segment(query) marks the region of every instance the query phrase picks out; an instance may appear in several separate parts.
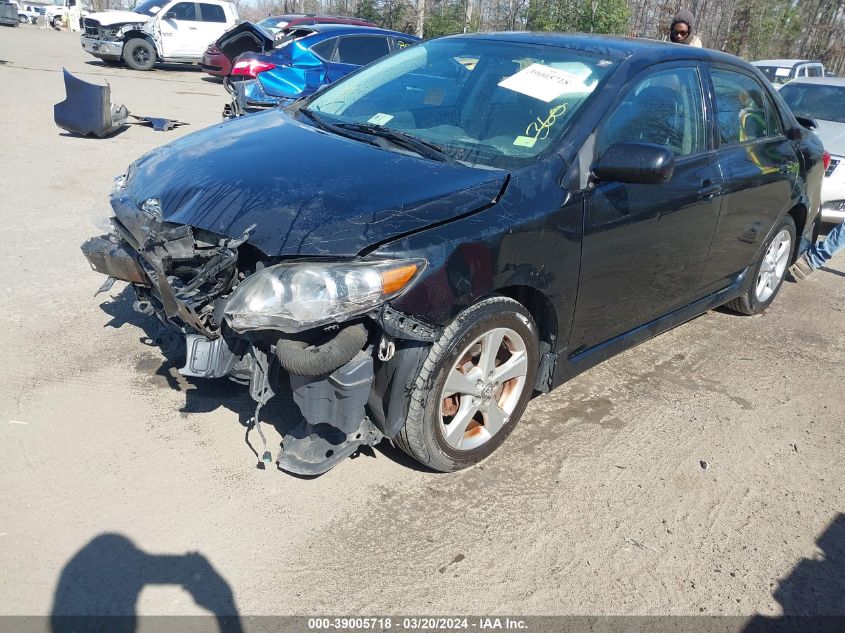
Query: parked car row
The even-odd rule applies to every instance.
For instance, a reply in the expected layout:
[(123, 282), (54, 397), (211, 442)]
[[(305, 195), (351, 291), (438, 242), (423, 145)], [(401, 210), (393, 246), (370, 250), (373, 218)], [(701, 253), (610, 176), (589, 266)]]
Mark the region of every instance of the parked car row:
[[(355, 18), (307, 14), (309, 15), (293, 14), (266, 18), (255, 24), (245, 24), (243, 28), (230, 29), (217, 41), (210, 44), (203, 55), (202, 66), (207, 73), (213, 76), (227, 77), (231, 74), (233, 60), (243, 52), (271, 52), (275, 41), (285, 29), (292, 30), (298, 27), (308, 27), (321, 24), (339, 24), (376, 27), (375, 24)], [(220, 45), (225, 42), (227, 53), (221, 52)], [(280, 44), (285, 38), (281, 38)]]
[(419, 38), (399, 32), (381, 29), (363, 20), (345, 17), (291, 14), (268, 18), (256, 24), (238, 21), (237, 8), (227, 0), (206, 0), (199, 2), (147, 0), (132, 11), (108, 11), (86, 16), (81, 44), (87, 52), (110, 64), (124, 63), (134, 70), (151, 70), (157, 62), (198, 63), (211, 75), (225, 78), (227, 87), (234, 97), (223, 116), (235, 116), (284, 103), (312, 94), (320, 88), (390, 53), (417, 42)]
[[(334, 82), (354, 71), (391, 53), (416, 43), (420, 38), (398, 32), (372, 27), (337, 24), (320, 24), (315, 26), (286, 28), (273, 47), (260, 52), (244, 52), (237, 57), (232, 72), (233, 103), (226, 112), (226, 116), (235, 116), (291, 102), (299, 98), (313, 94), (323, 86)], [(220, 39), (219, 48), (227, 50), (227, 42)]]

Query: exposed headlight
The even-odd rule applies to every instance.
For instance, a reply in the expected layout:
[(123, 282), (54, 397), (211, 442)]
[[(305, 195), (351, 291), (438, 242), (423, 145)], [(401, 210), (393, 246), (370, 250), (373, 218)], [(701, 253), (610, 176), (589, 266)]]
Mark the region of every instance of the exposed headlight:
[(262, 329), (277, 329), (286, 332), (297, 332), (325, 324), (344, 320), (368, 312), (401, 293), (426, 266), (425, 260), (394, 260), (381, 262), (320, 263), (301, 263), (281, 264), (260, 270), (243, 281), (232, 294), (225, 308), (225, 316), (231, 327), (238, 331)]

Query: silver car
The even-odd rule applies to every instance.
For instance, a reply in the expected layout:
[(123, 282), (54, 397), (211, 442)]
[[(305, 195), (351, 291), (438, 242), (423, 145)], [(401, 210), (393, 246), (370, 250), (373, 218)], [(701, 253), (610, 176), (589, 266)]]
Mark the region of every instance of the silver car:
[(821, 196), (821, 216), (823, 222), (838, 223), (845, 220), (845, 144), (845, 78), (801, 78), (793, 80), (781, 88), (780, 94), (796, 115), (814, 118), (818, 126), (815, 131), (822, 141), (826, 150), (830, 155), (830, 161), (825, 170)]

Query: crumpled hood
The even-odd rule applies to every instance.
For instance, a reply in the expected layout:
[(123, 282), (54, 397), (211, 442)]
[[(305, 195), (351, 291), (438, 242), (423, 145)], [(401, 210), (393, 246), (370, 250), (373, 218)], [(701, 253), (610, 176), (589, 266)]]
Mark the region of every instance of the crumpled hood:
[(820, 119), (816, 119), (818, 127), (815, 131), (821, 140), (826, 150), (832, 154), (839, 156), (845, 156), (845, 123), (842, 123)]
[(185, 224), (237, 239), (253, 224), (249, 242), (268, 256), (299, 255), (354, 256), (367, 246), (482, 208), (492, 202), (501, 191), (507, 175), (504, 171), (478, 169), (402, 154), (331, 134), (300, 123), (279, 109), (232, 120), (200, 131), (150, 152), (131, 165), (125, 190), (137, 206), (152, 198), (158, 199), (164, 221)]
[(92, 13), (85, 16), (86, 19), (90, 19), (97, 20), (101, 26), (110, 26), (118, 24), (133, 23), (144, 23), (151, 18), (146, 15), (129, 11), (114, 10)]

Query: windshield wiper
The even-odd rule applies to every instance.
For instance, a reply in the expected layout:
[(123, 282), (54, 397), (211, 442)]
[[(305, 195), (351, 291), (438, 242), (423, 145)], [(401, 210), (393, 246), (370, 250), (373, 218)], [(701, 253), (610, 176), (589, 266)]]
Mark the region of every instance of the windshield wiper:
[(412, 151), (426, 158), (443, 162), (452, 162), (452, 159), (445, 155), (443, 148), (433, 143), (424, 140), (410, 134), (375, 124), (346, 122), (336, 124), (336, 127), (364, 133), (383, 138), (399, 146)]
[(315, 112), (306, 107), (300, 107), (297, 112), (301, 113), (314, 123), (321, 129), (331, 132), (335, 134), (373, 145), (379, 145), (363, 134), (357, 134), (352, 131), (348, 130), (327, 122)]

